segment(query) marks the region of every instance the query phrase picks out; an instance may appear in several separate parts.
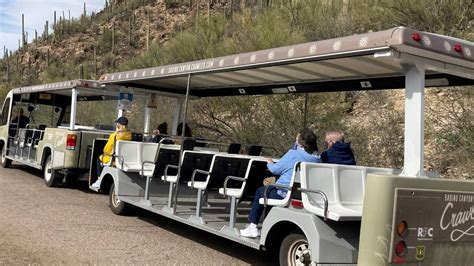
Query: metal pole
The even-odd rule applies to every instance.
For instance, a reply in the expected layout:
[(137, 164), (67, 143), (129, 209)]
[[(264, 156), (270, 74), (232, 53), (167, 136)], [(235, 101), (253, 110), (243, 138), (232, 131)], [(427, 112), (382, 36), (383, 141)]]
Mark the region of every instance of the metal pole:
[(308, 100), (308, 93), (305, 93), (305, 98), (304, 109), (304, 113), (303, 128), (306, 128), (307, 122), (307, 116)]
[[(144, 126), (144, 132), (150, 132), (150, 113), (151, 109), (147, 106), (145, 107)], [(148, 102), (147, 103), (148, 105)]]
[(425, 69), (423, 65), (409, 64), (401, 64), (405, 73), (405, 122), (404, 145), (404, 166), (401, 175), (413, 177), (425, 177), (424, 170), (424, 98), (425, 76)]
[(74, 130), (75, 128), (76, 115), (77, 103), (77, 95), (78, 93), (76, 88), (74, 88), (72, 89), (71, 98), (71, 104), (70, 123), (70, 130)]
[(181, 137), (181, 144), (179, 160), (178, 167), (177, 176), (177, 180), (175, 184), (175, 188), (173, 209), (173, 215), (176, 211), (177, 202), (178, 194), (178, 188), (179, 184), (180, 176), (182, 161), (182, 155), (184, 151), (183, 149), (184, 147), (185, 130), (186, 126), (187, 111), (189, 95), (191, 79), (191, 74), (188, 74), (188, 78), (187, 83), (185, 100), (184, 104), (184, 108)]

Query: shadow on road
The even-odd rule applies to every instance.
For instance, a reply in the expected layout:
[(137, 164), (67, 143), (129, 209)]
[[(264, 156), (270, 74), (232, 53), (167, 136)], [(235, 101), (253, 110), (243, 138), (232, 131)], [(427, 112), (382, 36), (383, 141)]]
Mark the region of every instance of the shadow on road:
[[(97, 194), (97, 192), (95, 192), (89, 189), (88, 182), (84, 180), (74, 180), (73, 178), (73, 181), (67, 181), (58, 185), (57, 184), (57, 188), (68, 189), (73, 189), (78, 190), (85, 193), (92, 194)], [(43, 171), (38, 169), (33, 168), (25, 165), (18, 164), (14, 164), (13, 166), (12, 164), (12, 169), (16, 169), (37, 177), (38, 178), (43, 179)]]
[(259, 251), (215, 235), (193, 227), (156, 214), (142, 209), (137, 209), (134, 213), (139, 219), (152, 224), (180, 236), (186, 238), (203, 245), (253, 265), (274, 265), (278, 264), (278, 255), (269, 251)]

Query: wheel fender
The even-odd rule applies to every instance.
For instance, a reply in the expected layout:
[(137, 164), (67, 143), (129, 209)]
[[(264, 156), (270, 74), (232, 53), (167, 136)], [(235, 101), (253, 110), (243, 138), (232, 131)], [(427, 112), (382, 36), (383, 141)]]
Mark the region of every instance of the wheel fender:
[(289, 208), (273, 207), (264, 221), (261, 232), (260, 244), (264, 247), (270, 234), (276, 233), (281, 234), (288, 234), (291, 232), (283, 232), (280, 230), (272, 232), (272, 228), (283, 222), (289, 222), (295, 225), (307, 238), (310, 248), (312, 260), (316, 262), (347, 263), (356, 263), (358, 251), (354, 245), (348, 242), (339, 234), (320, 218), (303, 210), (297, 210)]
[(50, 144), (45, 144), (40, 152), (37, 151), (37, 154), (40, 154), (40, 157), (37, 158), (37, 163), (42, 166), (45, 162), (46, 158), (45, 155), (47, 150), (49, 150), (50, 151), (51, 159), (54, 160), (54, 150), (52, 145)]
[[(305, 236), (306, 236), (311, 249), (313, 259), (319, 256), (317, 248), (313, 252), (313, 248), (320, 244), (317, 240), (319, 238), (319, 234), (315, 227), (315, 223), (313, 219), (315, 215), (310, 215), (302, 211), (287, 208), (273, 207), (265, 218), (262, 226), (260, 242), (261, 245), (264, 246), (271, 233), (277, 233), (275, 232), (271, 232), (273, 228), (274, 228), (283, 222), (288, 222), (293, 224), (296, 228), (300, 229)], [(279, 231), (279, 234), (288, 234), (291, 232), (283, 232)]]
[(98, 183), (101, 188), (102, 188), (102, 182), (107, 176), (111, 176), (115, 185), (115, 188), (118, 192), (119, 186), (119, 176), (121, 171), (118, 169), (114, 167), (105, 166), (102, 171), (100, 176), (98, 178)]

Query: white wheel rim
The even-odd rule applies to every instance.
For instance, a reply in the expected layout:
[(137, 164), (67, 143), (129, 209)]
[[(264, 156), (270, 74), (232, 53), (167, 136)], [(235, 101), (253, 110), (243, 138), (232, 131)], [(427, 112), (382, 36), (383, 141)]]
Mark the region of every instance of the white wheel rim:
[(118, 207), (120, 203), (120, 201), (116, 192), (115, 185), (112, 193), (112, 204), (115, 206), (113, 207)]
[(309, 251), (309, 244), (306, 242), (308, 241), (300, 240), (291, 245), (289, 251), (288, 255), (289, 265), (305, 265), (301, 260), (301, 259), (307, 251), (308, 253)]
[(44, 175), (44, 180), (45, 178), (46, 182), (49, 182), (51, 180), (52, 174), (51, 164), (51, 160), (48, 160), (45, 166)]

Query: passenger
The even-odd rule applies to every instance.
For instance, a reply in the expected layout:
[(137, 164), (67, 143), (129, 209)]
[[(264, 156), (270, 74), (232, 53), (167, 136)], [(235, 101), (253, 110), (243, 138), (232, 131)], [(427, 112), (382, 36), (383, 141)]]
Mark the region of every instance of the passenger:
[[(192, 137), (192, 132), (187, 123), (185, 126), (184, 136), (187, 137)], [(177, 127), (177, 136), (180, 137), (181, 137), (183, 128), (183, 123), (179, 123)], [(179, 139), (178, 138), (175, 142), (175, 144), (181, 144), (181, 140)]]
[[(192, 133), (191, 129), (188, 125), (187, 123), (185, 127), (185, 133), (184, 131), (185, 137), (192, 137)], [(183, 123), (179, 123), (181, 124), (178, 124), (177, 129), (177, 136), (181, 136), (182, 133)]]
[(29, 123), (30, 122), (29, 118), (24, 115), (24, 112), (22, 108), (21, 107), (17, 109), (16, 115), (17, 116), (12, 119), (11, 123), (18, 124), (18, 127), (21, 128), (26, 128), (26, 127)]
[[(120, 140), (132, 140), (132, 134), (127, 127), (128, 123), (128, 119), (122, 116), (115, 121), (116, 125), (116, 131), (110, 135), (108, 140), (103, 150), (103, 154), (98, 157), (97, 162), (97, 177), (100, 177), (101, 173), (103, 169), (104, 165), (110, 163), (111, 158), (113, 154), (115, 141)], [(93, 187), (99, 189), (99, 184), (97, 180), (92, 186)]]
[[(297, 149), (291, 149), (275, 164), (271, 159), (267, 159), (268, 162), (267, 167), (272, 174), (280, 176), (276, 182), (276, 184), (283, 185), (289, 185), (292, 175), (295, 163), (300, 162), (315, 162), (313, 163), (321, 162), (319, 156), (312, 154), (317, 151), (317, 139), (315, 134), (309, 129), (302, 129), (297, 136)], [(248, 237), (259, 237), (259, 230), (256, 228), (264, 209), (263, 205), (259, 204), (259, 199), (263, 197), (265, 187), (259, 187), (256, 192), (248, 219), (250, 224), (248, 225), (246, 229), (240, 231), (241, 236)], [(274, 187), (270, 187), (267, 191), (267, 197), (270, 199), (282, 199), (287, 195), (287, 190)]]
[(325, 146), (326, 150), (321, 154), (321, 159), (323, 163), (339, 164), (350, 165), (355, 165), (356, 163), (355, 158), (353, 152), (350, 147), (350, 143), (345, 143), (344, 132), (335, 130), (337, 131), (330, 131), (325, 134)]
[(153, 136), (152, 142), (157, 143), (163, 138), (163, 135), (168, 135), (167, 128), (167, 123), (165, 122), (160, 124), (159, 124), (157, 128), (153, 132), (154, 138)]

